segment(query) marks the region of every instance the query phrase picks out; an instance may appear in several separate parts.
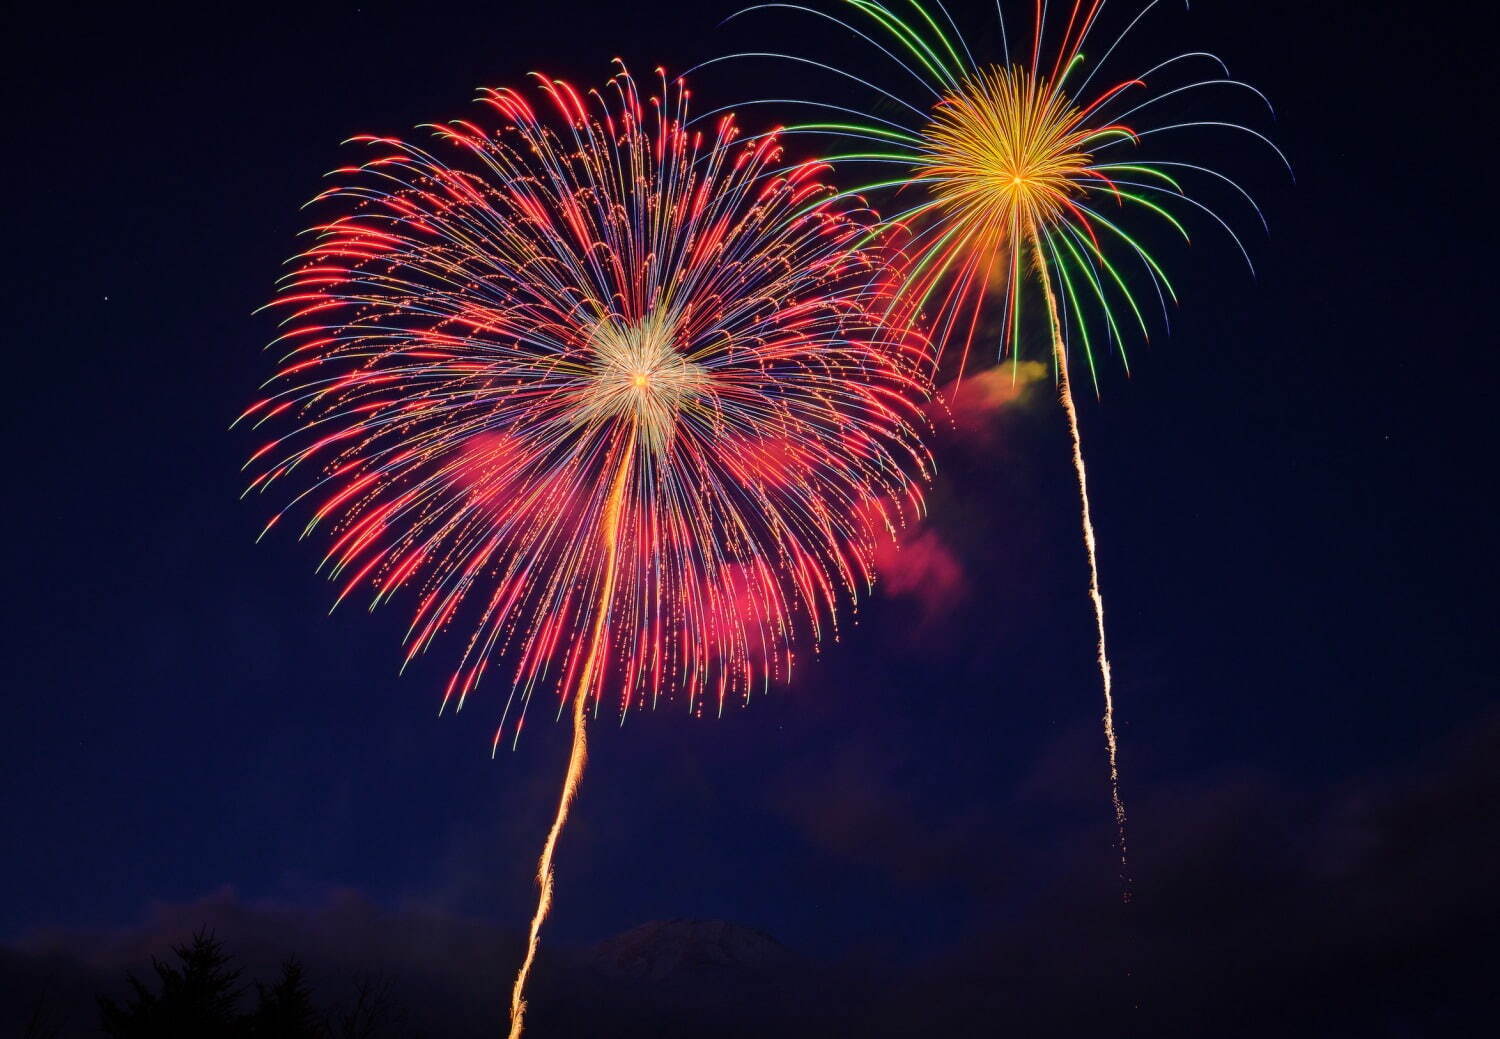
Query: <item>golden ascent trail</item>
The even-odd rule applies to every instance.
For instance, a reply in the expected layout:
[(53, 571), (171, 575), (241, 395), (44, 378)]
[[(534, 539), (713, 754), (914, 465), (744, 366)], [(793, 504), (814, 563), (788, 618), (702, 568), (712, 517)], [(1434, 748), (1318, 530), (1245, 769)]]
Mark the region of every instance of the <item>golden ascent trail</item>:
[(538, 867), (539, 899), (530, 927), (526, 954), (515, 981), (511, 998), (509, 1039), (520, 1039), (526, 1005), (522, 994), (538, 948), (540, 930), (553, 902), (553, 858), (556, 846), (578, 789), (587, 759), (586, 721), (590, 689), (608, 631), (607, 619), (611, 609), (616, 580), (619, 522), (627, 479), (634, 460), (635, 434), (633, 430), (622, 455), (605, 506), (603, 533), (605, 568), (588, 652), (573, 699), (571, 752), (556, 814), (542, 851)]
[(1039, 236), (1033, 225), (1029, 235), (1049, 313), (1053, 349), (1058, 374), (1059, 396), (1067, 417), (1072, 445), (1072, 458), (1080, 493), (1082, 529), (1090, 568), (1090, 596), (1093, 604), (1098, 637), (1097, 658), (1102, 680), (1105, 710), (1102, 718), (1108, 753), (1111, 794), (1117, 829), (1122, 881), (1126, 883), (1125, 898), (1130, 898), (1126, 845), (1126, 813), (1120, 793), (1117, 741), (1114, 720), (1111, 667), (1107, 651), (1103, 600), (1098, 575), (1096, 538), (1092, 521), (1085, 463), (1083, 458), (1077, 413), (1072, 393), (1057, 304), (1050, 281), (1050, 271)]

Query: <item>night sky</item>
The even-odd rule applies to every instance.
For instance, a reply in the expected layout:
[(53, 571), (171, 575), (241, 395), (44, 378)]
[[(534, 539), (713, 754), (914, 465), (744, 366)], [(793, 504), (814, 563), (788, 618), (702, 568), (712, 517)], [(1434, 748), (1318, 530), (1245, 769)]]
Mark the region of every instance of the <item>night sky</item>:
[[(1493, 687), (1493, 323), (1492, 240), (1482, 228), (1490, 57), (1460, 11), (1415, 4), (1221, 0), (1163, 7), (1134, 44), (1142, 68), (1181, 49), (1210, 49), (1274, 100), (1277, 118), (1259, 117), (1297, 169), (1237, 142), (1224, 150), (1271, 223), (1238, 213), (1256, 276), (1204, 219), (1190, 248), (1160, 239), (1184, 302), (1123, 374), (1113, 363), (1081, 407), (1113, 651), (1136, 900), (1120, 901), (1087, 587), (1064, 420), (1044, 384), (995, 412), (939, 420), (931, 509), (889, 584), (791, 683), (715, 720), (668, 707), (594, 727), (591, 768), (560, 853), (558, 906), (544, 936), (534, 1035), (671, 1033), (740, 1035), (747, 999), (778, 1034), (1123, 1035), (1449, 1035), (1492, 1011), (1500, 728)], [(355, 971), (386, 970), (429, 1035), (489, 1034), (499, 1027), (569, 734), (536, 712), (517, 750), (489, 758), (500, 685), (439, 719), (435, 711), (460, 642), (445, 642), (398, 678), (406, 606), (328, 612), (333, 589), (312, 573), (319, 547), (280, 533), (254, 545), (269, 504), (240, 502), (240, 462), (259, 442), (227, 427), (269, 372), (267, 298), (343, 137), (469, 114), (476, 86), (518, 84), (530, 69), (600, 83), (618, 54), (642, 77), (660, 62), (676, 72), (729, 50), (786, 47), (785, 20), (717, 26), (735, 3), (257, 6), (228, 15), (47, 4), (8, 17), (5, 278), (4, 724), (0, 724), (0, 1034), (51, 984), (71, 1035), (96, 1034), (91, 995), (206, 924), (254, 969), (295, 951), (330, 1002)], [(754, 981), (667, 979), (658, 1001), (602, 1016), (623, 994), (591, 973), (598, 943), (641, 924), (680, 918), (730, 922), (780, 943)], [(747, 98), (813, 93), (812, 78), (750, 63), (707, 68), (693, 78), (698, 111)]]

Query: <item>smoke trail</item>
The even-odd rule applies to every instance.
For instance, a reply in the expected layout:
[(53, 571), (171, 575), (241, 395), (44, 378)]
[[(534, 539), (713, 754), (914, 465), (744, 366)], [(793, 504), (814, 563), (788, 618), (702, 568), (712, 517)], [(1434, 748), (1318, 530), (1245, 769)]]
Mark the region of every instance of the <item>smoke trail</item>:
[(607, 634), (607, 622), (615, 586), (619, 520), (627, 478), (633, 461), (635, 438), (633, 431), (622, 457), (605, 506), (603, 537), (605, 552), (605, 570), (587, 658), (583, 667), (573, 702), (571, 751), (557, 811), (540, 856), (537, 875), (540, 887), (538, 904), (530, 926), (527, 950), (514, 984), (511, 1002), (509, 1039), (520, 1039), (526, 1005), (522, 994), (538, 948), (540, 929), (552, 905), (554, 882), (552, 862), (556, 845), (577, 792), (587, 760), (586, 722), (590, 688)]
[(1057, 304), (1050, 281), (1050, 272), (1035, 225), (1031, 229), (1031, 240), (1048, 309), (1059, 382), (1059, 397), (1067, 417), (1072, 446), (1072, 458), (1080, 493), (1082, 530), (1090, 569), (1090, 595), (1093, 605), (1098, 635), (1097, 658), (1102, 681), (1104, 700), (1103, 728), (1108, 752), (1111, 796), (1116, 821), (1121, 877), (1125, 885), (1124, 898), (1128, 902), (1131, 897), (1126, 844), (1126, 812), (1120, 793), (1117, 740), (1114, 722), (1114, 703), (1112, 691), (1112, 672), (1107, 650), (1104, 616), (1104, 605), (1098, 577), (1096, 536), (1092, 522), (1086, 468), (1082, 452), (1077, 413), (1072, 393)]

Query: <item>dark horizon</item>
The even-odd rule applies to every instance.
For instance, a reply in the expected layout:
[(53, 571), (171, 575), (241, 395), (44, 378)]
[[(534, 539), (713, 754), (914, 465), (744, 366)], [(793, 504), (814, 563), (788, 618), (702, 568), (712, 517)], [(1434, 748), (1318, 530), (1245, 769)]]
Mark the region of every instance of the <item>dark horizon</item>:
[[(1044, 379), (999, 408), (938, 421), (931, 507), (871, 601), (786, 684), (716, 719), (669, 706), (594, 729), (591, 767), (560, 855), (558, 904), (544, 936), (533, 1035), (604, 1027), (567, 1014), (582, 991), (644, 1028), (896, 1031), (1173, 1034), (1466, 1035), (1490, 1015), (1485, 935), (1495, 933), (1500, 727), (1487, 648), (1496, 630), (1488, 498), (1494, 436), (1478, 392), (1498, 373), (1486, 324), (1487, 242), (1439, 164), (1473, 134), (1465, 108), (1483, 74), (1462, 22), (1394, 5), (1224, 1), (1159, 7), (1137, 47), (1146, 63), (1187, 48), (1212, 50), (1276, 104), (1268, 129), (1296, 166), (1295, 183), (1266, 154), (1225, 146), (1271, 226), (1240, 213), (1256, 276), (1206, 218), (1188, 247), (1161, 240), (1182, 304), (1080, 403), (1117, 684), (1134, 902), (1120, 902), (1087, 589), (1065, 425)], [(269, 372), (267, 298), (344, 137), (470, 114), (476, 87), (520, 84), (531, 69), (598, 84), (618, 54), (642, 77), (657, 63), (679, 71), (774, 33), (718, 23), (735, 8), (650, 1), (629, 12), (604, 4), (561, 7), (342, 5), (181, 14), (59, 4), (17, 12), (12, 212), (19, 220), (7, 253), (12, 507), (6, 512), (4, 811), (11, 850), (0, 862), (0, 1033), (54, 980), (74, 1035), (98, 1034), (92, 998), (207, 925), (258, 974), (296, 953), (331, 1002), (361, 970), (398, 977), (414, 1025), (456, 1036), (498, 1028), (535, 892), (531, 876), (567, 755), (567, 727), (536, 714), (516, 749), (490, 757), (498, 684), (457, 714), (436, 715), (455, 647), (442, 643), (398, 678), (405, 604), (328, 612), (334, 589), (313, 573), (318, 547), (281, 530), (255, 545), (268, 503), (238, 501), (252, 437), (226, 429)], [(726, 977), (689, 972), (650, 998), (598, 969), (599, 951), (643, 924), (708, 920), (775, 940)], [(693, 74), (695, 109), (798, 93), (803, 79), (724, 63)]]

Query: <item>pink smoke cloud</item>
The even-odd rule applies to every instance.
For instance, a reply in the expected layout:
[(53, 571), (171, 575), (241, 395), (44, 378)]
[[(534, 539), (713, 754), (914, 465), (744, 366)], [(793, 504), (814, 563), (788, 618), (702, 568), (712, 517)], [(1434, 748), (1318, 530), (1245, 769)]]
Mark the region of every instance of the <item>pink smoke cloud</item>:
[(882, 543), (876, 554), (876, 564), (885, 593), (912, 600), (920, 609), (922, 626), (927, 627), (960, 604), (968, 591), (963, 569), (949, 546), (937, 532), (929, 528), (919, 528), (903, 534), (902, 544)]
[(1033, 387), (1050, 376), (1050, 369), (1046, 364), (1032, 359), (1013, 364), (1004, 362), (944, 385), (938, 393), (939, 407), (945, 410), (959, 429), (965, 432), (974, 432), (988, 429), (990, 417), (1003, 410), (1025, 404)]

